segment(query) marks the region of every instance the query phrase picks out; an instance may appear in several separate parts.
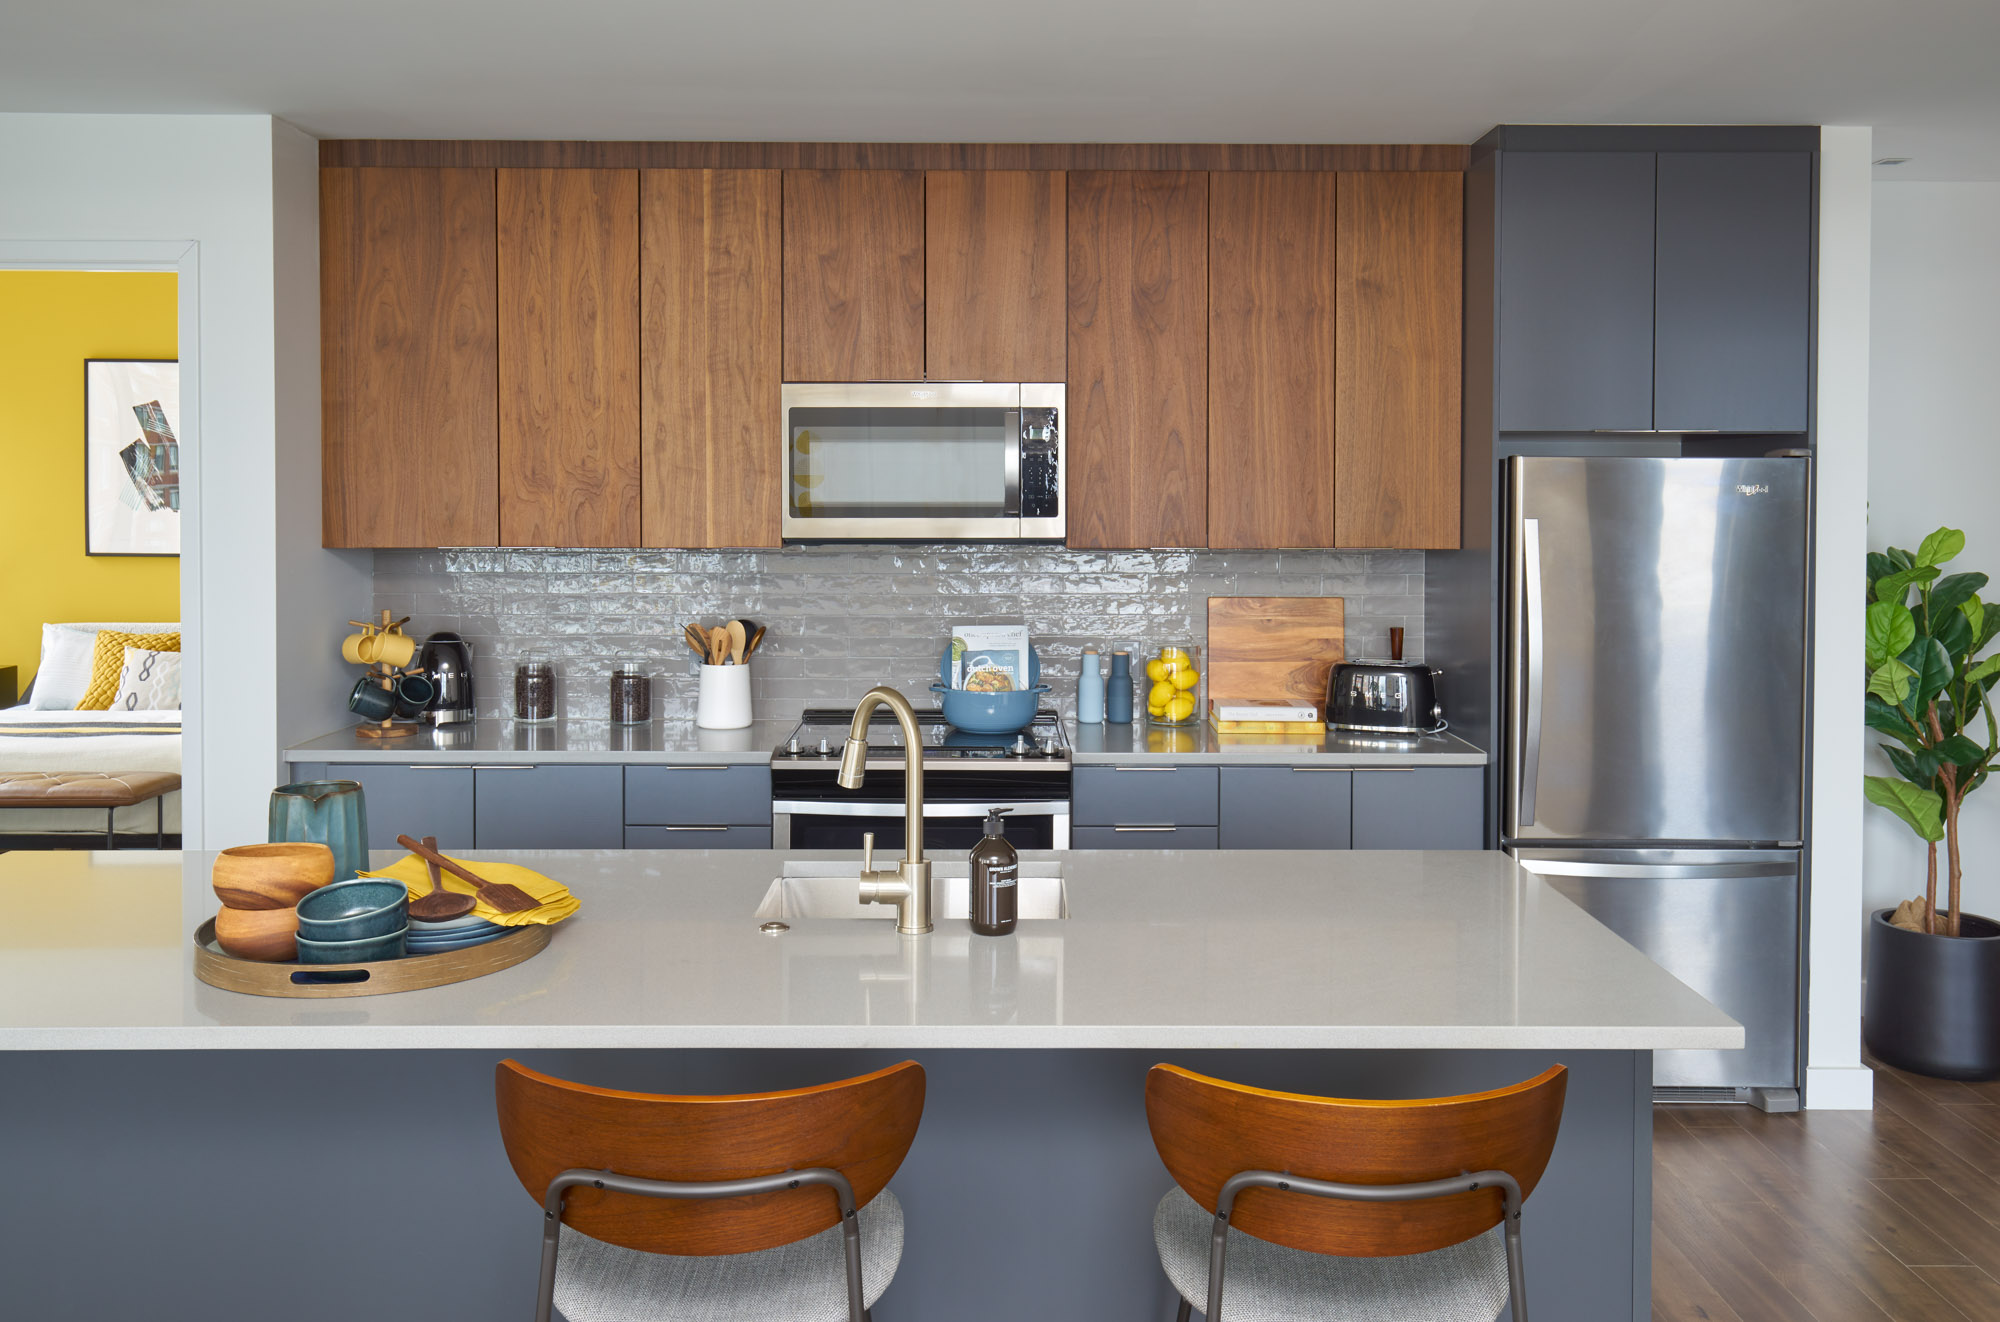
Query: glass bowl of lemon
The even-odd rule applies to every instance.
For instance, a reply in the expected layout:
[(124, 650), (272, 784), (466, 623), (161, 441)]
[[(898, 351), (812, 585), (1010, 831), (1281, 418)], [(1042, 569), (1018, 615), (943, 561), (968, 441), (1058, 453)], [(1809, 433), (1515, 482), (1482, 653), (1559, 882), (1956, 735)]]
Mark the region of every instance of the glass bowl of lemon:
[(1148, 722), (1154, 725), (1175, 727), (1196, 725), (1201, 721), (1204, 671), (1201, 646), (1187, 641), (1172, 641), (1153, 649), (1145, 662), (1138, 689), (1144, 696)]

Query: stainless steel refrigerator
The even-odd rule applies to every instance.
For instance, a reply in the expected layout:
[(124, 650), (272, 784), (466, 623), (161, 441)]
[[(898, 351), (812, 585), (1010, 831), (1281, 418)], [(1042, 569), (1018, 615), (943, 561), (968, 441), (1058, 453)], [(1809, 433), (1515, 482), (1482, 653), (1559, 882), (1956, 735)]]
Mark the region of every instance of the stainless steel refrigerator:
[[(1656, 1088), (1788, 1090), (1798, 1087), (1810, 472), (1806, 458), (1515, 457), (1508, 460), (1507, 622), (1503, 674), (1506, 744), (1502, 842), (1521, 862), (1746, 1026), (1742, 1051), (1664, 1051), (1655, 1054)], [(1782, 1091), (1756, 1098), (1782, 1106)]]

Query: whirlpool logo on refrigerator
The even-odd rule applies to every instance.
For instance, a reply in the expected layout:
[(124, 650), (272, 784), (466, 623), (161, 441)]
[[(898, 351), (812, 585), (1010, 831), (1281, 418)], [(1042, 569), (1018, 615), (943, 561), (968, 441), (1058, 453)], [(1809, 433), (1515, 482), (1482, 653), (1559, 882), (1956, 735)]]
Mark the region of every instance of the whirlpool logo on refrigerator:
[(1752, 496), (1770, 493), (1769, 484), (1737, 484), (1735, 490), (1739, 495)]

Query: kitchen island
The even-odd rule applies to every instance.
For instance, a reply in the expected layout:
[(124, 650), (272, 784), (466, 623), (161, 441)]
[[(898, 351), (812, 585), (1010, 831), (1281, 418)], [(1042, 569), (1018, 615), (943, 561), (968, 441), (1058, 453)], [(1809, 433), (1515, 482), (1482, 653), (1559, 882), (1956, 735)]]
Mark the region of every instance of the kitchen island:
[[(261, 1317), (275, 1298), (297, 1319), (391, 1316), (484, 1319), (527, 1307), (540, 1219), (506, 1166), (493, 1121), (491, 1068), (504, 1054), (583, 1082), (656, 1091), (747, 1091), (824, 1081), (914, 1056), (931, 1076), (925, 1123), (895, 1185), (911, 1217), (904, 1262), (877, 1318), (1158, 1318), (1172, 1311), (1151, 1247), (1151, 1208), (1169, 1183), (1149, 1144), (1141, 1094), (1146, 1067), (1162, 1059), (1258, 1085), (1346, 1096), (1422, 1096), (1499, 1086), (1563, 1061), (1572, 1071), (1563, 1135), (1526, 1220), (1529, 1286), (1542, 1322), (1648, 1316), (1651, 1050), (1740, 1046), (1741, 1028), (1503, 855), (1493, 853), (1091, 852), (1024, 856), (1024, 871), (1060, 872), (1066, 917), (1024, 922), (1011, 938), (980, 939), (942, 912), (931, 936), (898, 937), (886, 908), (855, 917), (802, 917), (803, 878), (854, 867), (854, 858), (745, 851), (504, 854), (569, 883), (585, 907), (534, 960), (472, 983), (379, 997), (292, 1002), (225, 993), (193, 979), (188, 934), (214, 910), (206, 854), (0, 855), (0, 1051), (0, 1150), (36, 1195), (0, 1212), (12, 1297), (28, 1315), (154, 1313), (165, 1298), (202, 1317)], [(87, 1269), (106, 1243), (118, 1247), (120, 1272)]]

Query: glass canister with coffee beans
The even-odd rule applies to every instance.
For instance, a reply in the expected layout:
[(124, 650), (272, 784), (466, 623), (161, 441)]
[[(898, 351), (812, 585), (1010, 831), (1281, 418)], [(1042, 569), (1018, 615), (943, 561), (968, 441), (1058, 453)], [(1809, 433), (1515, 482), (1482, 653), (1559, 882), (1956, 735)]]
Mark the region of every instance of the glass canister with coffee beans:
[(552, 721), (556, 718), (557, 696), (557, 674), (553, 659), (543, 655), (528, 655), (517, 661), (514, 678), (515, 718), (520, 722), (539, 723)]
[(651, 679), (644, 660), (639, 658), (623, 658), (616, 661), (610, 679), (609, 690), (611, 722), (618, 725), (636, 725), (648, 722), (651, 716)]

